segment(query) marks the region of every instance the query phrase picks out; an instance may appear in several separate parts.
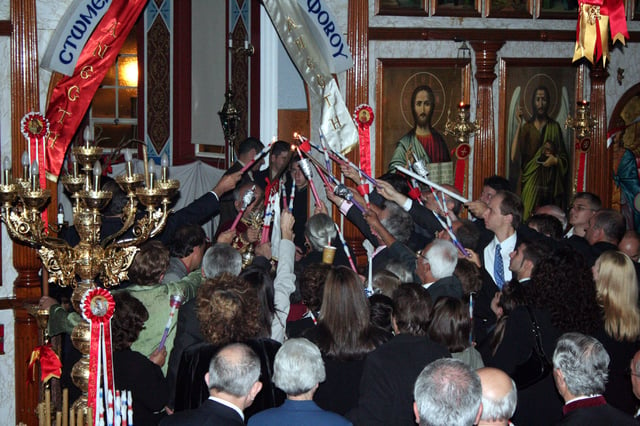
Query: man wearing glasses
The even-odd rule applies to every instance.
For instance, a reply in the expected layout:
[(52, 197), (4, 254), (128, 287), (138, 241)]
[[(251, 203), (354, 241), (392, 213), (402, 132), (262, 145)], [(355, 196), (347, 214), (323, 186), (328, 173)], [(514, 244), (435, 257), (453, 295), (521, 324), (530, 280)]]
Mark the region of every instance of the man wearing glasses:
[(595, 194), (588, 192), (579, 192), (576, 195), (569, 211), (569, 222), (572, 227), (566, 234), (564, 238), (569, 238), (574, 235), (582, 237), (585, 237), (586, 230), (589, 226), (589, 220), (597, 211), (601, 209), (602, 205), (600, 198)]

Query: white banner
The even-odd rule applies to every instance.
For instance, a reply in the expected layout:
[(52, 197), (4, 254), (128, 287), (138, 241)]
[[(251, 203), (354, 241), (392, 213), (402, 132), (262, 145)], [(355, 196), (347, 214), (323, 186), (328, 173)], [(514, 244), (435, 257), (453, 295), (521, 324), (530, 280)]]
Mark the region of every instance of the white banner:
[[(320, 13), (326, 11), (326, 5), (319, 0), (264, 0), (263, 3), (280, 38), (291, 59), (312, 92), (317, 96), (323, 99), (321, 129), (329, 144), (335, 150), (341, 152), (349, 151), (358, 141), (358, 133), (356, 127), (333, 78), (330, 66), (325, 59), (323, 52), (326, 48), (326, 42), (331, 46), (331, 37), (334, 33), (343, 34), (335, 26), (334, 22), (328, 12), (320, 18)], [(333, 26), (329, 26), (327, 30), (329, 38), (323, 37), (317, 40), (318, 28), (312, 23), (314, 19), (319, 25), (327, 19), (326, 23), (331, 22)], [(335, 37), (333, 43), (337, 45), (334, 52), (339, 57), (348, 50), (343, 38), (340, 45)], [(304, 7), (299, 3), (312, 4), (311, 8)]]
[(44, 68), (51, 71), (56, 71), (69, 76), (73, 74), (77, 61), (87, 41), (97, 25), (101, 20), (111, 4), (111, 0), (74, 0), (67, 9), (49, 43), (40, 64)]
[(336, 21), (326, 2), (321, 0), (298, 0), (298, 6), (308, 12), (304, 15), (309, 25), (309, 31), (313, 36), (320, 48), (325, 61), (329, 65), (329, 70), (332, 74), (336, 74), (345, 71), (353, 66), (353, 62), (350, 50), (342, 33), (337, 26)]

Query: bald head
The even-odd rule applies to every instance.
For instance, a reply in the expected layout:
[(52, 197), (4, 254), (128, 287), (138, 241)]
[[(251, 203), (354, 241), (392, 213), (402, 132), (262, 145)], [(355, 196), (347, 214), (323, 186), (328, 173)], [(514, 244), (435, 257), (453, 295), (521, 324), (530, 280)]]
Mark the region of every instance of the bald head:
[(503, 371), (495, 368), (485, 367), (476, 371), (480, 379), (482, 387), (482, 400), (483, 410), (479, 425), (508, 425), (509, 420), (515, 411), (517, 402), (517, 391), (516, 386), (512, 379)]
[(640, 235), (633, 230), (627, 230), (622, 239), (618, 245), (619, 250), (628, 255), (634, 262), (638, 262), (640, 255)]

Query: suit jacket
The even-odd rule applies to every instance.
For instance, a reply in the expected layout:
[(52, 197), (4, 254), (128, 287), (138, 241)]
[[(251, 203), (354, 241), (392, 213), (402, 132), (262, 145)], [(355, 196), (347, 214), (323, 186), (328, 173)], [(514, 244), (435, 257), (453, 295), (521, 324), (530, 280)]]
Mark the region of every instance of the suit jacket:
[[(175, 393), (175, 411), (194, 409), (209, 397), (209, 391), (204, 379), (205, 373), (208, 372), (210, 360), (220, 348), (206, 342), (202, 342), (191, 346), (183, 351), (178, 370)], [(251, 347), (261, 360), (261, 369), (260, 380), (264, 386), (257, 395), (252, 405), (245, 409), (245, 414), (247, 418), (253, 414), (264, 409), (276, 407), (284, 401), (285, 397), (284, 393), (275, 387), (271, 379), (273, 372), (273, 362), (280, 343), (268, 338), (257, 338), (243, 342)]]
[(566, 405), (562, 410), (566, 413), (557, 425), (595, 426), (607, 426), (614, 425), (618, 426), (633, 425), (637, 424), (633, 417), (609, 405), (603, 397), (599, 396), (572, 402)]
[(450, 357), (449, 351), (443, 346), (432, 341), (427, 336), (415, 336), (407, 334), (399, 334), (367, 356), (360, 385), (360, 395), (357, 407), (350, 411), (346, 417), (356, 425), (400, 425), (415, 426), (415, 418), (412, 410), (413, 396), (413, 387), (416, 379), (425, 366), (436, 359)]
[(452, 275), (452, 276), (445, 277), (438, 280), (429, 286), (427, 290), (430, 295), (434, 304), (439, 298), (448, 296), (454, 298), (461, 299), (463, 296), (462, 286), (460, 280), (456, 276)]
[(165, 417), (159, 425), (166, 426), (204, 426), (208, 425), (217, 426), (244, 426), (244, 421), (236, 411), (231, 408), (211, 399), (207, 399), (198, 408), (186, 411), (178, 412), (170, 416)]
[(286, 426), (347, 426), (352, 424), (339, 414), (323, 410), (314, 401), (296, 401), (287, 399), (282, 406), (266, 410), (258, 413), (249, 419), (248, 426), (269, 426), (273, 425)]

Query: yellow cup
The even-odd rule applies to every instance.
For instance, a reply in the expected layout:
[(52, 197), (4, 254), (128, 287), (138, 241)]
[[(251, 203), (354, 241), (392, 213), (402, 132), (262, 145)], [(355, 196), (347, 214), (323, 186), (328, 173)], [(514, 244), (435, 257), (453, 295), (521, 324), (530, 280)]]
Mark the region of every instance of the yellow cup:
[(324, 246), (323, 251), (322, 258), (322, 262), (326, 264), (333, 264), (334, 259), (336, 251), (336, 247), (330, 246)]

